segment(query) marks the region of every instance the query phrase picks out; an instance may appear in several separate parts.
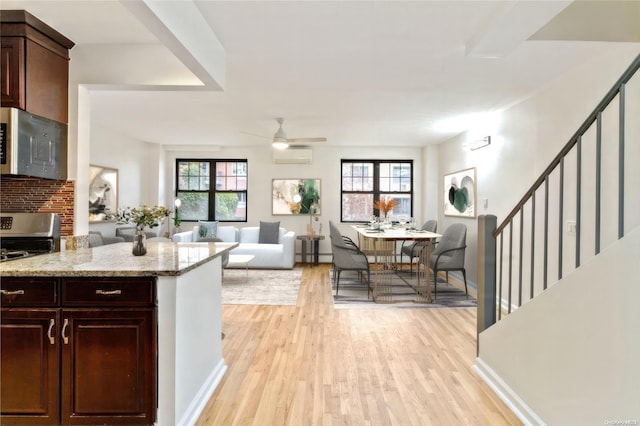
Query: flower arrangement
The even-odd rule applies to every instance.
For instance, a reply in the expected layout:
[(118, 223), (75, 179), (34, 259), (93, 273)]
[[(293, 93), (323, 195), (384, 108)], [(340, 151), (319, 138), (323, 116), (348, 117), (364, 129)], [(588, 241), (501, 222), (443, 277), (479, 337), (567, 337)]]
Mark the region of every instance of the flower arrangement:
[(387, 200), (380, 198), (379, 200), (374, 203), (374, 208), (387, 215), (397, 204), (396, 200), (392, 198), (390, 198)]
[(169, 216), (169, 211), (166, 207), (160, 206), (149, 207), (144, 204), (143, 206), (136, 208), (127, 207), (119, 212), (119, 219), (121, 222), (134, 223), (138, 230), (142, 230), (146, 227), (152, 228), (158, 226), (164, 218)]

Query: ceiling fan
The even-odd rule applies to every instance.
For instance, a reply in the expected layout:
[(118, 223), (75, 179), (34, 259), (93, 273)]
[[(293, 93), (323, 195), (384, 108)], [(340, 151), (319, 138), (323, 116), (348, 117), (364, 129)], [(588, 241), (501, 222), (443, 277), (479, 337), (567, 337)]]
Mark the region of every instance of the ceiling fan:
[(282, 126), (283, 126), (284, 118), (275, 118), (279, 125), (279, 127), (272, 139), (272, 146), (277, 149), (285, 149), (292, 145), (296, 145), (301, 144), (317, 142), (326, 142), (328, 138), (322, 137), (300, 138), (288, 138)]

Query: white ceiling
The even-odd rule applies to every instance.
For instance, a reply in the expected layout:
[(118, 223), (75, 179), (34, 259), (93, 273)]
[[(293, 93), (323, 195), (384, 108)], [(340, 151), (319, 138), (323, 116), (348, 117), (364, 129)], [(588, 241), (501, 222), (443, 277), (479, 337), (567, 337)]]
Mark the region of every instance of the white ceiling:
[[(153, 2), (149, 0), (20, 1), (2, 0), (1, 9), (25, 9), (77, 43), (72, 52), (72, 74), (84, 77), (106, 66), (86, 52), (119, 51), (130, 79), (137, 71), (142, 83), (154, 83), (151, 87), (113, 85), (94, 90), (103, 81), (77, 81), (91, 84), (91, 122), (139, 140), (170, 145), (265, 145), (277, 129), (275, 117), (285, 117), (284, 129), (289, 137), (328, 137), (327, 145), (422, 146), (441, 142), (468, 128), (474, 121), (469, 117), (505, 108), (528, 97), (560, 75), (618, 42), (640, 42), (640, 1), (282, 1), (213, 1), (191, 0)], [(215, 43), (224, 47), (224, 74), (215, 75)], [(159, 82), (152, 78), (149, 69), (180, 77)], [(159, 48), (166, 54), (148, 57), (132, 54), (134, 50), (150, 52)], [(157, 11), (167, 6), (180, 8), (169, 16), (158, 15)], [(179, 90), (158, 90), (162, 84), (176, 85)], [(152, 8), (157, 16), (139, 11)]]

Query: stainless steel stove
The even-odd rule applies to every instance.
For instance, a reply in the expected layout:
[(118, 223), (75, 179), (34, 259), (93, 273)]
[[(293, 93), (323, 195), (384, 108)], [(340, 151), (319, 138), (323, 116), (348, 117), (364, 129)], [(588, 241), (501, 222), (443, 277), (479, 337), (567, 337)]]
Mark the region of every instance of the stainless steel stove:
[(53, 213), (0, 213), (0, 262), (2, 262), (60, 251), (60, 220), (58, 215)]

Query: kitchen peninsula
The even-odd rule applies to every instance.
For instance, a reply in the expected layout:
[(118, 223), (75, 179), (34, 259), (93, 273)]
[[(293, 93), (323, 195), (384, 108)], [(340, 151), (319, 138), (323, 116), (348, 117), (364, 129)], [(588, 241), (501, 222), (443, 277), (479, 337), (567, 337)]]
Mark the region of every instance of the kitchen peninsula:
[(132, 256), (130, 243), (119, 243), (94, 248), (54, 253), (7, 262), (0, 264), (2, 309), (2, 423), (61, 424), (147, 424), (168, 425), (193, 424), (227, 369), (222, 356), (221, 291), (221, 255), (236, 247), (238, 243), (192, 243), (148, 242), (146, 256)]

